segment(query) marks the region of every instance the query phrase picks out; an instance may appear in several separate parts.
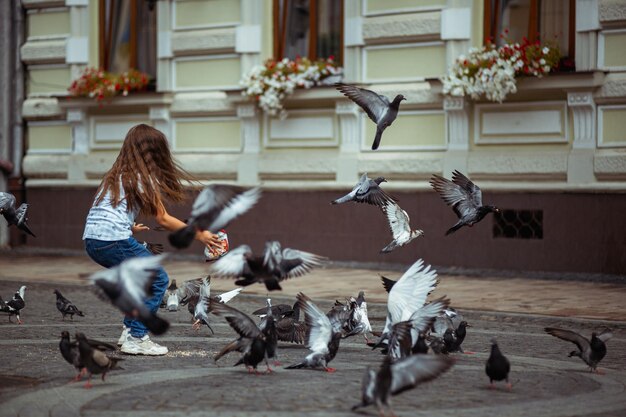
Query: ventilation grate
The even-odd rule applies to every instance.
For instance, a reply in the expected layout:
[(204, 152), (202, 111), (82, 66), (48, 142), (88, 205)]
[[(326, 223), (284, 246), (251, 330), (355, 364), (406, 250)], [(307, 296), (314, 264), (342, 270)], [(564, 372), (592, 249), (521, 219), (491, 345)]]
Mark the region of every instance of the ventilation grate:
[(504, 210), (500, 209), (500, 213), (494, 213), (493, 238), (500, 238), (527, 239), (543, 239), (543, 210), (516, 210), (510, 209)]

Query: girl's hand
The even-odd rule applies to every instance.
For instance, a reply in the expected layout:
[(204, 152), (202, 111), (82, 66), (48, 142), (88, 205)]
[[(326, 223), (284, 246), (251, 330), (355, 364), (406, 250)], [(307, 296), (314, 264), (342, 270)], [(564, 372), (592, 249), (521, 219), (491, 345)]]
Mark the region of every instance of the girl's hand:
[(144, 225), (140, 223), (139, 224), (135, 223), (133, 223), (133, 225), (131, 228), (132, 233), (135, 234), (139, 232), (145, 231), (151, 229), (149, 227)]
[(218, 235), (214, 234), (209, 231), (198, 231), (195, 238), (201, 242), (210, 249), (215, 250), (213, 249), (221, 248), (223, 244)]

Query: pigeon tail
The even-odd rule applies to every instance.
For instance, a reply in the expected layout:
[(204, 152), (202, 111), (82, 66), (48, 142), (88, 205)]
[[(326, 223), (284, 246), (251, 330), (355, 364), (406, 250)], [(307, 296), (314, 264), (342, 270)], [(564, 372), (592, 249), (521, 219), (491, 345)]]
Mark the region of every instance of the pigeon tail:
[(169, 322), (155, 315), (153, 315), (148, 318), (142, 321), (151, 332), (156, 335), (160, 335), (166, 332), (170, 326)]
[(351, 194), (348, 194), (340, 198), (336, 199), (331, 202), (332, 205), (346, 203), (344, 202), (352, 201), (353, 197)]
[(377, 150), (380, 144), (381, 139), (382, 137), (383, 129), (377, 128), (376, 133), (373, 144), (371, 149), (373, 150)]
[(278, 279), (274, 278), (269, 278), (271, 279), (267, 279), (264, 281), (267, 289), (268, 291), (281, 290), (282, 290), (282, 288), (279, 283)]
[(305, 367), (306, 367), (306, 362), (300, 362), (300, 363), (288, 366), (283, 369), (301, 369)]
[(451, 234), (455, 232), (463, 226), (464, 224), (460, 222), (457, 222), (454, 226), (447, 230), (445, 234), (446, 236)]
[(398, 247), (396, 240), (394, 240), (386, 246), (381, 250), (381, 253), (388, 253), (392, 251)]
[(177, 231), (172, 233), (168, 237), (169, 241), (171, 245), (179, 249), (187, 248), (192, 242), (195, 237), (196, 231), (194, 226), (187, 226)]

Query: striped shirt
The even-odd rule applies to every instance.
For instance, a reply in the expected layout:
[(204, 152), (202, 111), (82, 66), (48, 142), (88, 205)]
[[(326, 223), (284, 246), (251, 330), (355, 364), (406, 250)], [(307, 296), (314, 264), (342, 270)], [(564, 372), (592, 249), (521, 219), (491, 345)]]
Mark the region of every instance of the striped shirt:
[(109, 190), (105, 196), (99, 204), (95, 204), (96, 198), (87, 216), (84, 232), (82, 239), (93, 239), (105, 241), (115, 241), (129, 239), (132, 235), (132, 229), (138, 210), (132, 212), (128, 211), (128, 207), (123, 188), (120, 183), (120, 196), (121, 200), (117, 207), (113, 207), (111, 199), (111, 194)]

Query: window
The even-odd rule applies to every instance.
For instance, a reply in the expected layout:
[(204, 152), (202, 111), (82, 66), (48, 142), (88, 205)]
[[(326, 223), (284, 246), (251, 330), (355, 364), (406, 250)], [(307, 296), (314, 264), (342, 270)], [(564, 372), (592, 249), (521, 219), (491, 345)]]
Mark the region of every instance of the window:
[(150, 75), (152, 79), (156, 79), (156, 13), (154, 0), (100, 0), (99, 5), (100, 45), (100, 67), (111, 72), (118, 73), (131, 69), (136, 69)]
[[(525, 37), (532, 42), (540, 38), (542, 42), (555, 42), (558, 46), (562, 57), (560, 71), (574, 70), (575, 36), (575, 0), (485, 0), (485, 11), (484, 28), (485, 38), (491, 40), (499, 46), (503, 44), (507, 38), (512, 41), (519, 42)], [(506, 30), (508, 31), (504, 39), (500, 37)]]
[(307, 57), (312, 60), (327, 58), (334, 55), (336, 62), (342, 63), (343, 39), (343, 1), (333, 0), (274, 0), (274, 55), (277, 60), (286, 57), (293, 60), (298, 56)]

